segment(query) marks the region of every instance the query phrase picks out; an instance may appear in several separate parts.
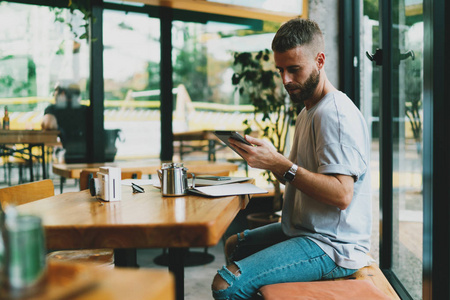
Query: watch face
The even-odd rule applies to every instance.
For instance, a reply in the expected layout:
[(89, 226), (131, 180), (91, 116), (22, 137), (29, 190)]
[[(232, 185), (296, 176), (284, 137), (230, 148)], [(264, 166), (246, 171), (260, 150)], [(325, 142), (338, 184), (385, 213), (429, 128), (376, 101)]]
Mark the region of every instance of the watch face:
[(294, 179), (295, 175), (296, 174), (293, 174), (289, 169), (289, 171), (285, 173), (283, 177), (284, 177), (285, 180), (290, 182), (291, 181)]

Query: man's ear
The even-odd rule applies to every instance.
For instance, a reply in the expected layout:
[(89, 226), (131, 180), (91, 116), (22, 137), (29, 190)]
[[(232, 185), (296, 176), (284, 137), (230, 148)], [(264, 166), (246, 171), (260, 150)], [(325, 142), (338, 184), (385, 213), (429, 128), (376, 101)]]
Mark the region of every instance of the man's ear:
[(325, 61), (325, 54), (323, 52), (319, 52), (316, 57), (316, 61), (318, 69), (320, 70), (324, 67)]

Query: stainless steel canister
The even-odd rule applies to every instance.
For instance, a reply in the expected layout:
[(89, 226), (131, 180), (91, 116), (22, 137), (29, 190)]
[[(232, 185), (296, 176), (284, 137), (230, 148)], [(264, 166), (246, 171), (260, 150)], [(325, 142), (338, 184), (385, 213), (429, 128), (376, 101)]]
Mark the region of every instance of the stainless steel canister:
[[(163, 196), (178, 196), (185, 195), (189, 188), (188, 183), (187, 168), (183, 167), (183, 163), (163, 163), (161, 170), (158, 170), (158, 175), (161, 182), (161, 192)], [(191, 173), (193, 179), (192, 186), (193, 188), (195, 185), (195, 175)]]
[(40, 217), (29, 215), (18, 215), (14, 214), (10, 215), (7, 214), (3, 221), (2, 238), (0, 249), (0, 258), (1, 260), (0, 265), (1, 275), (0, 273), (1, 294), (5, 295), (5, 298), (26, 297), (39, 292), (43, 285), (46, 274), (46, 255), (44, 231)]

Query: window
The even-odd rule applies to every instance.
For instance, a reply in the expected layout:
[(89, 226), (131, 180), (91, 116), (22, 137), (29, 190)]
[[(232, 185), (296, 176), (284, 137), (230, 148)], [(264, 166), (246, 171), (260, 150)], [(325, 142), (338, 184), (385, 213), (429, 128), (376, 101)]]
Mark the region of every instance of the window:
[[(7, 106), (11, 116), (10, 129), (40, 129), (40, 123), (45, 107), (53, 101), (52, 91), (56, 83), (62, 80), (70, 81), (80, 86), (83, 100), (87, 99), (88, 70), (89, 64), (88, 47), (85, 39), (81, 39), (70, 30), (66, 23), (71, 23), (76, 29), (81, 20), (78, 14), (73, 15), (66, 9), (54, 9), (44, 6), (30, 5), (5, 2), (0, 2), (0, 9), (0, 70), (0, 106)], [(58, 14), (65, 22), (56, 22), (55, 18)]]
[(160, 101), (160, 93), (159, 89), (160, 81), (160, 45), (159, 41), (160, 33), (160, 24), (159, 19), (149, 17), (147, 14), (109, 10), (105, 10), (103, 17), (103, 39), (104, 49), (103, 53), (104, 65), (104, 92), (105, 98), (104, 127), (108, 130), (120, 129), (120, 140), (116, 142), (117, 150), (117, 159), (158, 158), (160, 151), (160, 115), (159, 111)]

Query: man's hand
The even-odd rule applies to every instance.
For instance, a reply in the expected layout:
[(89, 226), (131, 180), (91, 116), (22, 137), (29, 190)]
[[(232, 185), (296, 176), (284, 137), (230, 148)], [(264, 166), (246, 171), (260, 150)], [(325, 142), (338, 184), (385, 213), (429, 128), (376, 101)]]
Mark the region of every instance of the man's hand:
[(247, 145), (232, 138), (229, 139), (229, 141), (232, 146), (246, 160), (249, 166), (255, 168), (271, 170), (276, 163), (277, 159), (284, 158), (281, 154), (279, 154), (274, 146), (270, 143), (266, 141), (252, 137), (246, 134), (244, 138), (254, 146)]

